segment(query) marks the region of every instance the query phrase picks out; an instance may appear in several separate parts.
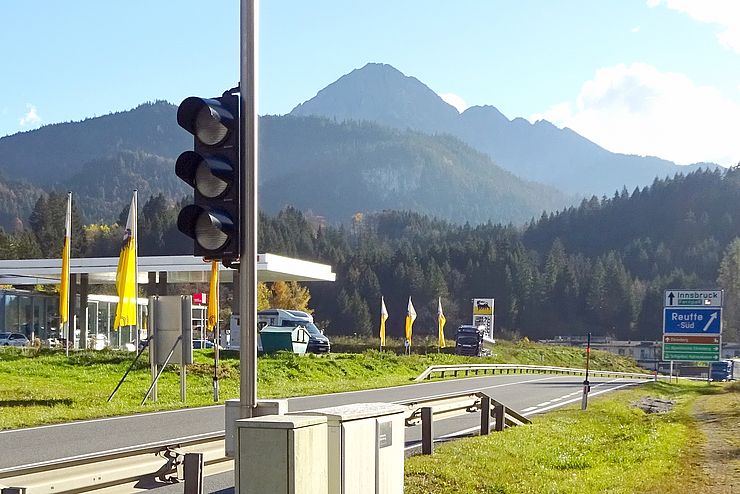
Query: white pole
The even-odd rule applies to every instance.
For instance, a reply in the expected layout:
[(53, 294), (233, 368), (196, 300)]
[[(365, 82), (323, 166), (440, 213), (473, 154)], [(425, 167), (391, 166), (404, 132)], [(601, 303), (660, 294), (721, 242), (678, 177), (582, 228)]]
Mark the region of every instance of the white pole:
[(135, 270), (135, 319), (134, 323), (135, 339), (135, 351), (139, 351), (139, 317), (138, 294), (138, 276), (139, 272), (138, 269), (138, 190), (134, 189), (134, 215), (133, 228), (135, 256), (134, 260)]

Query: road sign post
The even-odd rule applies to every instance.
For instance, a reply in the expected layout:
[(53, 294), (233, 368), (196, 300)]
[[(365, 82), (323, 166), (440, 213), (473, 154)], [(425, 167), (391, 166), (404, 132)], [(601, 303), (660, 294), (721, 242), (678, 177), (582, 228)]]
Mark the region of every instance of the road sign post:
[(581, 406), (582, 410), (586, 410), (588, 403), (588, 395), (590, 391), (589, 373), (590, 355), (591, 334), (589, 331), (588, 335), (586, 353), (586, 367), (585, 378), (583, 384), (583, 392)]

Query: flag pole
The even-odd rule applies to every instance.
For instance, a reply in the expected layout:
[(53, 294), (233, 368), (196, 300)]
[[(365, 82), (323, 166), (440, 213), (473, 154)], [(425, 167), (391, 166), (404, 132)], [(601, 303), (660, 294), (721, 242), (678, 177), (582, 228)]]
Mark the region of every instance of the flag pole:
[(136, 350), (138, 350), (140, 342), (139, 331), (139, 317), (138, 294), (138, 236), (138, 190), (134, 189), (134, 217), (133, 225), (134, 247), (134, 262), (135, 278), (134, 282), (135, 286), (135, 294), (134, 303), (136, 308), (135, 313), (134, 325)]
[(62, 262), (62, 283), (61, 287), (62, 295), (60, 303), (60, 314), (63, 307), (64, 313), (64, 319), (60, 333), (64, 335), (66, 357), (69, 357), (69, 285), (70, 283), (69, 268), (71, 253), (71, 217), (72, 191), (68, 192), (67, 210), (65, 218), (65, 235), (63, 247)]

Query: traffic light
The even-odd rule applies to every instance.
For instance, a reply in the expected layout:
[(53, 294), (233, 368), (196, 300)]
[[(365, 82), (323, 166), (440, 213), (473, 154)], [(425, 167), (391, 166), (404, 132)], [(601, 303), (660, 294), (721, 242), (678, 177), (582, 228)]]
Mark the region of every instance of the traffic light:
[(194, 255), (211, 260), (215, 259), (230, 262), (238, 260), (239, 254), (240, 175), (239, 156), (239, 95), (227, 93), (218, 98), (211, 99), (187, 97), (178, 108), (177, 123), (194, 136), (194, 149), (183, 153), (176, 159), (175, 174), (194, 189), (194, 203), (183, 208), (178, 215), (178, 229), (194, 240)]

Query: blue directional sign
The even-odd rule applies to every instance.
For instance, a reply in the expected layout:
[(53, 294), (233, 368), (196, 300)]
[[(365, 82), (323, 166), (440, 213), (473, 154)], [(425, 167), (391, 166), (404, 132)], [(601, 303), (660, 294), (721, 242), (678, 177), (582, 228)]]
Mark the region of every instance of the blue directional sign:
[(664, 333), (689, 334), (721, 334), (722, 309), (718, 307), (713, 308), (664, 308)]

